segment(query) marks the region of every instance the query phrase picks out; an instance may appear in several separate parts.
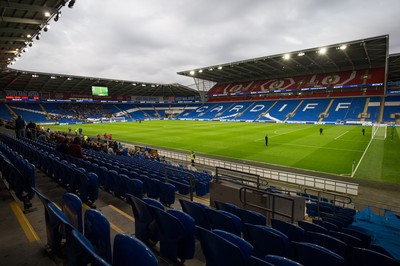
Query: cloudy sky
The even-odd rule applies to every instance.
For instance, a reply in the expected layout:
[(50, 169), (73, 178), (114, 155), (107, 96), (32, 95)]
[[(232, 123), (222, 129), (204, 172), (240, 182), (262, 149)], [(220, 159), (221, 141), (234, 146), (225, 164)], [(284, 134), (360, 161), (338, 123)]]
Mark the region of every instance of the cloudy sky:
[(72, 10), (65, 6), (62, 10), (62, 18), (57, 22), (51, 21), (51, 29), (42, 36), (11, 68), (34, 71), (137, 81), (161, 83), (180, 83), (186, 85), (193, 84), (193, 79), (175, 74), (180, 71), (236, 61), (306, 49), (332, 44), (389, 34), (390, 54), (400, 53), (400, 0), (300, 0), (120, 0), (116, 1), (104, 0), (77, 0)]

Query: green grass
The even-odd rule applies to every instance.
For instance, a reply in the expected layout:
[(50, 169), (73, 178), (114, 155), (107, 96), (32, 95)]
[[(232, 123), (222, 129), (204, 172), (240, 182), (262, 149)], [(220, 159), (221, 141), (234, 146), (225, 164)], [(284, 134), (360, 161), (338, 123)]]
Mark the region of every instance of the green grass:
[[(400, 148), (399, 133), (397, 129), (392, 140), (389, 128), (388, 137), (385, 141), (374, 139), (368, 147), (371, 137), (371, 127), (365, 127), (366, 131), (365, 137), (361, 134), (361, 126), (322, 125), (284, 124), (230, 122), (176, 121), (145, 121), (141, 123), (122, 123), (74, 125), (73, 132), (76, 127), (83, 127), (83, 134), (94, 135), (107, 133), (113, 135), (114, 139), (136, 143), (187, 151), (193, 150), (198, 153), (209, 154), (238, 159), (244, 161), (254, 161), (346, 176), (351, 176), (353, 159), (358, 167), (354, 177), (392, 183), (400, 183), (398, 179)], [(68, 126), (55, 126), (53, 129), (67, 131)], [(265, 135), (269, 136), (269, 146), (265, 146)], [(318, 134), (320, 126), (324, 128), (323, 135)]]

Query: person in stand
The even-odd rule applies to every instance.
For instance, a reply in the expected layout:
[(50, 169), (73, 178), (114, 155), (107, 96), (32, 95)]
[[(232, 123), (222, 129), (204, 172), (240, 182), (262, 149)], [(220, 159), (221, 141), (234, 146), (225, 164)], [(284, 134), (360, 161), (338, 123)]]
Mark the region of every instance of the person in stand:
[(323, 136), (323, 130), (322, 126), (319, 130), (321, 136), (322, 134)]
[(29, 129), (31, 133), (31, 137), (32, 139), (36, 139), (37, 135), (36, 130), (37, 126), (35, 122), (34, 121), (30, 121), (26, 127), (28, 128), (26, 129)]
[(194, 166), (195, 164), (195, 155), (194, 151), (192, 151), (190, 157), (191, 161), (191, 165)]
[(268, 146), (268, 135), (266, 135), (265, 138), (265, 145)]
[(74, 157), (80, 158), (86, 160), (87, 160), (87, 157), (83, 154), (83, 150), (81, 146), (81, 141), (80, 137), (76, 136), (73, 141), (71, 145), (69, 146), (68, 150), (68, 154)]
[(71, 134), (72, 128), (70, 127), (68, 127), (68, 131), (70, 135)]
[(18, 115), (17, 119), (15, 121), (15, 126), (16, 138), (21, 138), (25, 137), (25, 132), (26, 122), (23, 120), (21, 115)]
[(83, 135), (82, 134), (83, 129), (81, 128), (79, 128), (78, 131), (79, 131), (79, 135)]
[(365, 128), (362, 128), (362, 134), (364, 137), (365, 133)]
[(101, 137), (99, 133), (97, 136), (97, 141), (100, 141), (101, 139)]

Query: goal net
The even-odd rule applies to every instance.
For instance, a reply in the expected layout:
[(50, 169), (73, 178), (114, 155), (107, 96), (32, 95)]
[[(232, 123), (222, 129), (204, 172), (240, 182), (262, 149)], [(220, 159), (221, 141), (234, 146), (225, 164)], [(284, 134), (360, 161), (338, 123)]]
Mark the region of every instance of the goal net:
[(373, 139), (380, 140), (385, 140), (387, 135), (387, 124), (374, 124), (372, 130), (371, 138)]

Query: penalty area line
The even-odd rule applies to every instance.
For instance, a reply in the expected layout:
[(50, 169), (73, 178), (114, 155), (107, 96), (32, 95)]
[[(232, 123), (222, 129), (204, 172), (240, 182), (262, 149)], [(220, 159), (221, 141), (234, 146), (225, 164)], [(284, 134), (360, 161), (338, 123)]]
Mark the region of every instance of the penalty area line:
[(351, 177), (354, 177), (354, 173), (355, 174), (363, 159), (368, 150), (370, 145), (371, 145), (373, 139), (371, 137), (371, 139), (368, 144), (365, 150), (360, 159), (351, 175)]

